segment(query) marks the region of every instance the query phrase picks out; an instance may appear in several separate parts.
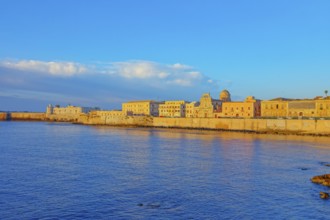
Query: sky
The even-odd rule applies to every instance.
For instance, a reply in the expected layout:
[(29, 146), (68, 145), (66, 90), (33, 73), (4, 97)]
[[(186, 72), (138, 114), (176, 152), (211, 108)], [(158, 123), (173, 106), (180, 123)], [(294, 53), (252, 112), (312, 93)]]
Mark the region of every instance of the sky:
[(199, 100), (202, 94), (209, 92), (216, 100), (223, 89), (229, 90), (233, 100), (241, 100), (250, 95), (263, 100), (279, 97), (294, 98), (311, 98), (324, 95), (324, 91), (330, 89), (330, 1), (326, 0), (179, 0), (84, 0), (80, 1), (68, 0), (45, 1), (41, 0), (0, 0), (0, 111), (45, 111), (46, 105), (51, 104), (86, 106), (95, 106), (105, 109), (120, 109), (122, 102), (134, 100), (181, 100), (194, 101)]

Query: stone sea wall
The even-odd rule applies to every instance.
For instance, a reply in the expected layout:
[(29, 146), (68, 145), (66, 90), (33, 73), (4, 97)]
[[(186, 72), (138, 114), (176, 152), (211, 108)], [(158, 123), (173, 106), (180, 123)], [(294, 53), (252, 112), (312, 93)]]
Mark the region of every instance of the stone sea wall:
[(3, 112), (0, 112), (0, 121), (7, 120), (7, 113)]
[[(236, 131), (245, 131), (265, 133), (303, 134), (326, 135), (330, 135), (330, 120), (300, 119), (301, 120), (289, 119), (249, 119), (227, 118), (168, 118), (144, 116), (120, 116), (111, 118), (107, 117), (101, 117), (97, 115), (82, 114), (77, 116), (67, 115), (47, 115), (44, 113), (32, 113), (17, 112), (9, 114), (9, 120), (43, 120), (50, 121), (71, 122), (89, 125), (102, 125), (125, 126), (142, 126), (155, 127), (178, 128), (209, 129)], [(0, 113), (0, 119), (5, 120), (5, 114)]]
[(165, 127), (188, 128), (213, 129), (239, 131), (267, 132), (271, 132), (305, 134), (321, 134), (330, 135), (330, 120), (304, 120), (282, 119), (247, 119), (225, 118), (160, 118), (158, 117), (153, 119), (153, 126), (158, 127)]
[(127, 116), (123, 117), (109, 118), (97, 116), (81, 115), (78, 120), (78, 123), (92, 125), (104, 125), (125, 126), (153, 126), (153, 117), (149, 116)]
[(62, 115), (55, 115), (57, 114), (49, 115), (47, 113), (45, 117), (47, 121), (68, 122), (78, 122), (80, 117), (79, 115), (72, 115), (68, 114)]
[(7, 114), (9, 115), (7, 116), (8, 120), (32, 120), (41, 121), (45, 120), (46, 113), (42, 113), (24, 112), (12, 112)]

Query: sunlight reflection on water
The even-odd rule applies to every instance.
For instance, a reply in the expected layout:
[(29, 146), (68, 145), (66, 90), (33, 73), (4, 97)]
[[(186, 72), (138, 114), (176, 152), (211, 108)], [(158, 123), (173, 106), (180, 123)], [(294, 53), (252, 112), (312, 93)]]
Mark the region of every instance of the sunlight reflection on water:
[(92, 127), (61, 123), (23, 122), (0, 122), (0, 164), (0, 215), (1, 219), (36, 218), (49, 218), (70, 219), (74, 218), (123, 219), (157, 219), (161, 218), (170, 219), (258, 219), (262, 218), (271, 219), (324, 219), (330, 214), (328, 201), (320, 200), (318, 196), (319, 191), (328, 189), (310, 183), (309, 178), (317, 174), (330, 173), (330, 167), (322, 166), (321, 162), (330, 162), (330, 137), (320, 137), (268, 135), (228, 132), (168, 129), (132, 128), (114, 127)]

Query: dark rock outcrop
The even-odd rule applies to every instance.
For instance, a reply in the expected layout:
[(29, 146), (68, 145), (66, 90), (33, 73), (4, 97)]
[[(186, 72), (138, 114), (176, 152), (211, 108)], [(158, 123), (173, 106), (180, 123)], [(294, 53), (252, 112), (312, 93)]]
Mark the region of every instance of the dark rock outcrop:
[(312, 182), (318, 184), (324, 185), (325, 186), (330, 187), (330, 174), (325, 174), (323, 175), (315, 176), (312, 178), (311, 179)]
[(320, 192), (320, 198), (323, 199), (329, 199), (329, 193), (325, 192)]

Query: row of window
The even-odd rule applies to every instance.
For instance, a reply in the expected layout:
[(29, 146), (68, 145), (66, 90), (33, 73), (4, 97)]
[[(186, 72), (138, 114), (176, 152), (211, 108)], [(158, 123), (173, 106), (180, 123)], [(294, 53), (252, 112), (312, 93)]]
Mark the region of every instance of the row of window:
[(185, 106), (161, 106), (158, 108), (162, 109), (160, 108), (180, 108), (183, 107), (181, 108), (185, 109)]
[(54, 113), (57, 114), (64, 114), (71, 113), (69, 114), (79, 113), (80, 111), (78, 113), (78, 110), (74, 110), (68, 109), (69, 110), (65, 109), (60, 109), (62, 110), (54, 110)]
[[(245, 110), (244, 107), (241, 107), (240, 110), (243, 111)], [(234, 111), (234, 108), (232, 107), (229, 109), (232, 111)], [(251, 110), (250, 106), (249, 108), (248, 106), (247, 110)], [(225, 107), (225, 110), (228, 110), (228, 107)], [(236, 110), (239, 110), (239, 107), (236, 107)]]

